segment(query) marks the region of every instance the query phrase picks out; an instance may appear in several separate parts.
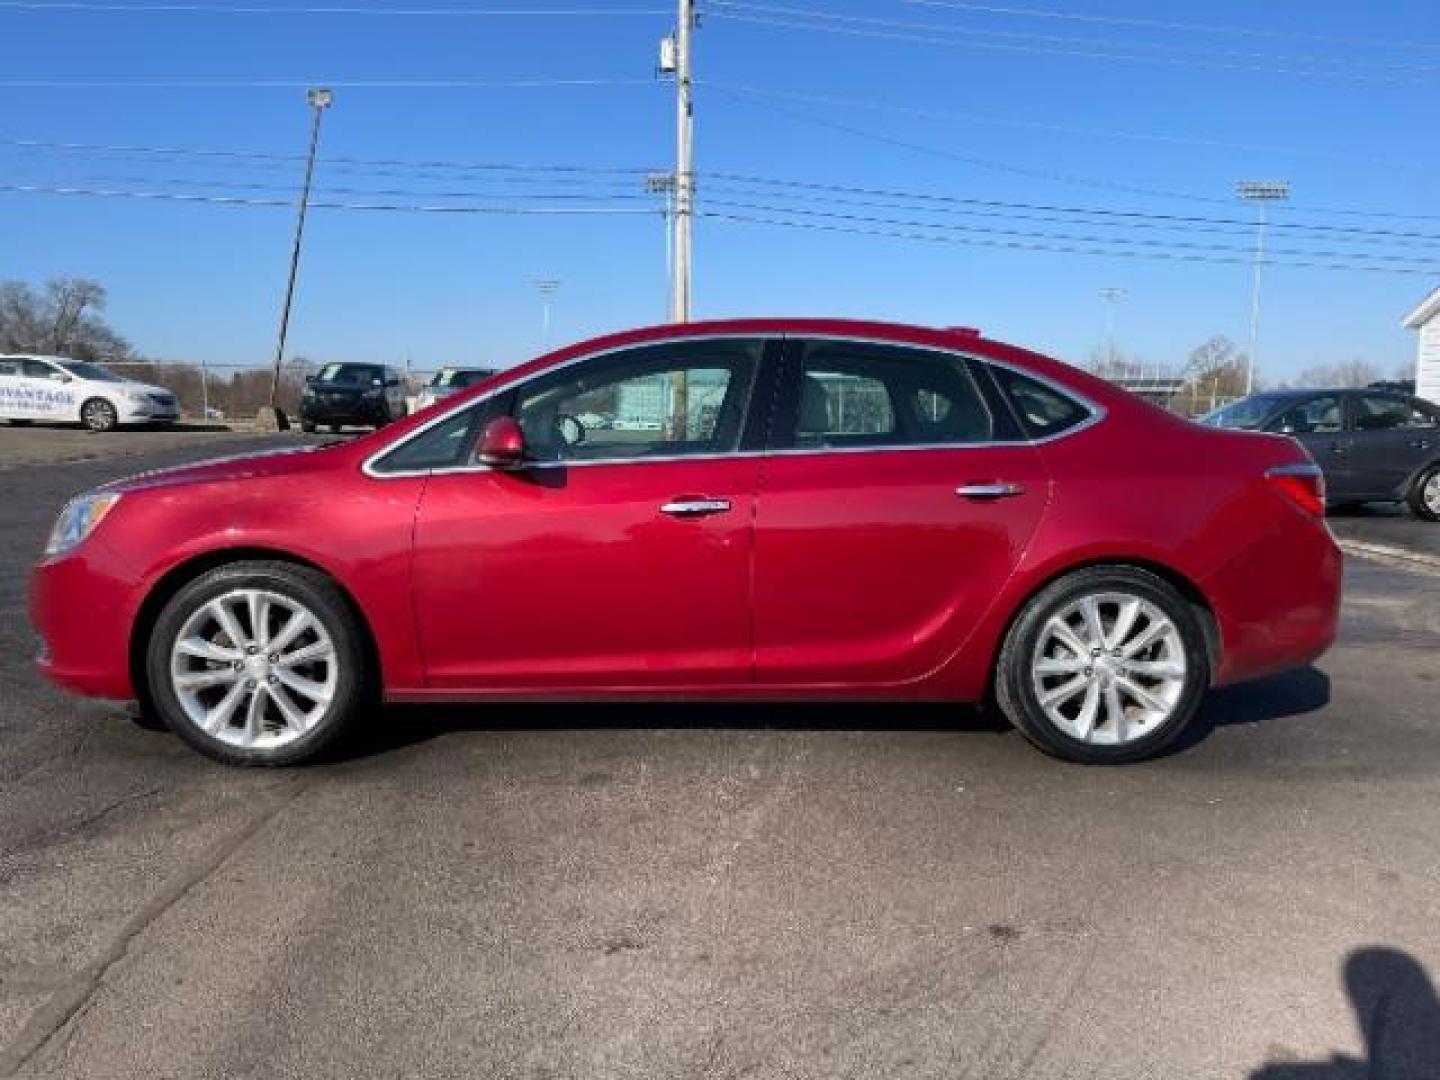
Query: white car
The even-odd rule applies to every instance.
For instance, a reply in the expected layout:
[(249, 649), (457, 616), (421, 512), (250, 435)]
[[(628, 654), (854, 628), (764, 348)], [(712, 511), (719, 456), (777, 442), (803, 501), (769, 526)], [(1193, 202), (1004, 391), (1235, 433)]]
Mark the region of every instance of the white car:
[(130, 380), (92, 363), (60, 357), (29, 355), (0, 355), (0, 419), (12, 421), (78, 422), (95, 431), (109, 431), (122, 424), (149, 423), (178, 420), (179, 412), (176, 395), (163, 388)]
[(416, 407), (417, 411), (426, 408), (445, 397), (475, 384), (495, 374), (497, 369), (479, 368), (445, 367), (436, 372), (430, 383), (421, 390)]

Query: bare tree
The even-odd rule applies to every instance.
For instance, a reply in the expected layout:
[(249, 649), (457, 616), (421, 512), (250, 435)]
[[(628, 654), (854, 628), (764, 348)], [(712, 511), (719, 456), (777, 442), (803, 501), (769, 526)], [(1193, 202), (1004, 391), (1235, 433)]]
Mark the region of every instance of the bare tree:
[(105, 288), (89, 279), (56, 278), (48, 282), (40, 292), (21, 281), (0, 281), (0, 349), (12, 352), (30, 352), (70, 356), (76, 359), (96, 361), (126, 359), (134, 353), (130, 344), (102, 319), (106, 301)]
[(1302, 371), (1296, 381), (1297, 385), (1314, 387), (1361, 388), (1381, 380), (1381, 374), (1376, 365), (1358, 358), (1336, 363), (1313, 366)]

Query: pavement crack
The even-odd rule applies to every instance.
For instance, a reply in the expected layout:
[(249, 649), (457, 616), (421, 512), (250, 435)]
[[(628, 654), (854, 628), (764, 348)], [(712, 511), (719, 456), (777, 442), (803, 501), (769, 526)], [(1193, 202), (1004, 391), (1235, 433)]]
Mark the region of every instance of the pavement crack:
[(212, 845), (165, 881), (159, 890), (124, 922), (119, 930), (97, 959), (75, 973), (39, 1007), (8, 1046), (0, 1048), (0, 1076), (15, 1076), (80, 1014), (87, 1010), (108, 972), (128, 955), (135, 939), (228, 861), (230, 857), (308, 788), (310, 781), (298, 781), (263, 811)]

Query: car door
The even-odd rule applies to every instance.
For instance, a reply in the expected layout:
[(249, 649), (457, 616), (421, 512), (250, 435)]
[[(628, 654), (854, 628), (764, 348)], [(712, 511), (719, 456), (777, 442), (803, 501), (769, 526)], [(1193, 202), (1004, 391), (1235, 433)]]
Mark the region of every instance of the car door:
[(1399, 394), (1361, 392), (1352, 396), (1348, 427), (1352, 445), (1350, 457), (1357, 490), (1371, 499), (1390, 499), (1403, 497), (1413, 474), (1422, 466), (1436, 457), (1440, 436), (1435, 415), (1430, 408)]
[[(579, 361), (541, 375), (477, 408), (515, 417), (525, 433), (530, 464), (512, 471), (466, 465), (434, 472), (426, 484), (415, 524), (414, 606), (429, 682), (438, 687), (552, 692), (746, 685), (753, 679), (750, 598), (752, 507), (760, 457), (742, 445), (755, 389), (763, 374), (766, 343), (760, 339), (704, 338), (632, 347)], [(623, 428), (593, 418), (619, 415), (631, 421)]]
[(1346, 426), (1343, 396), (1332, 392), (1300, 398), (1286, 404), (1282, 411), (1267, 423), (1266, 431), (1289, 435), (1303, 445), (1324, 473), (1328, 496), (1333, 502), (1356, 497), (1360, 489), (1351, 458), (1352, 440)]
[(955, 655), (1013, 569), (1047, 502), (1049, 479), (1039, 452), (1020, 438), (1015, 419), (982, 385), (983, 373), (958, 354), (895, 345), (814, 338), (789, 342), (776, 413), (773, 450), (766, 458), (756, 502), (755, 545), (756, 681), (769, 685), (866, 687), (917, 682)]
[(79, 403), (72, 376), (55, 365), (39, 358), (26, 358), (21, 360), (20, 394), (17, 415), (38, 420), (65, 421), (77, 419)]

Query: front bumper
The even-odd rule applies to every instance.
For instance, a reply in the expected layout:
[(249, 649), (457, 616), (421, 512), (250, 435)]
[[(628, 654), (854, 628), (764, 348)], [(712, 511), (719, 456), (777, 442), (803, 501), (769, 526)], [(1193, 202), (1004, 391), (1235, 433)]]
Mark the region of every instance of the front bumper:
[(174, 421), (179, 419), (178, 403), (152, 400), (141, 402), (127, 399), (117, 405), (117, 416), (120, 423), (140, 423)]
[(358, 397), (331, 400), (321, 396), (302, 398), (300, 405), (301, 420), (324, 424), (333, 423), (348, 423), (371, 424), (381, 422), (387, 418), (385, 401), (381, 399)]
[(46, 678), (62, 688), (89, 696), (125, 700), (136, 697), (130, 676), (129, 641), (141, 591), (130, 571), (114, 553), (92, 537), (68, 554), (43, 560), (33, 570), (29, 585), (29, 612), (33, 626), (43, 642), (36, 666)]

